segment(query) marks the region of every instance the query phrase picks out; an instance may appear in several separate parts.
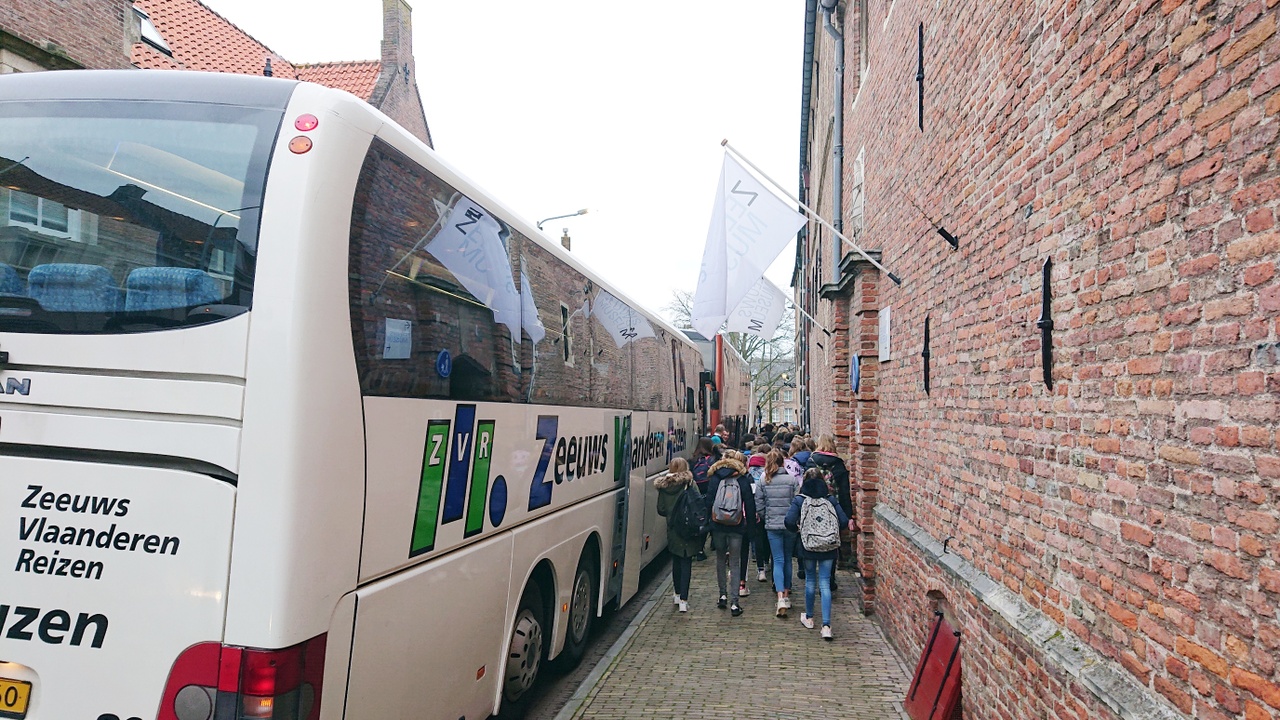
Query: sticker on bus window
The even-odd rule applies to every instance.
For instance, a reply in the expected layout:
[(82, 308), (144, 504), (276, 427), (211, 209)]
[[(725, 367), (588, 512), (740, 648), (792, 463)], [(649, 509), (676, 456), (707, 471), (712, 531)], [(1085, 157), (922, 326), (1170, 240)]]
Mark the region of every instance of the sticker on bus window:
[(393, 360), (410, 359), (412, 347), (412, 321), (386, 318), (385, 323), (385, 337), (383, 353), (383, 359)]

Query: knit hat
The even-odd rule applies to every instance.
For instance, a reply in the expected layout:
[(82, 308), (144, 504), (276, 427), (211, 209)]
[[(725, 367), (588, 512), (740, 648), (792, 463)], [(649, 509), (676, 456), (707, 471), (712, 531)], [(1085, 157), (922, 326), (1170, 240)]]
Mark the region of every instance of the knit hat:
[(722, 443), (722, 439), (717, 435), (711, 435), (710, 439), (713, 445), (719, 445)]
[(748, 459), (748, 467), (764, 467), (766, 464), (766, 459), (765, 455), (758, 453), (753, 453)]

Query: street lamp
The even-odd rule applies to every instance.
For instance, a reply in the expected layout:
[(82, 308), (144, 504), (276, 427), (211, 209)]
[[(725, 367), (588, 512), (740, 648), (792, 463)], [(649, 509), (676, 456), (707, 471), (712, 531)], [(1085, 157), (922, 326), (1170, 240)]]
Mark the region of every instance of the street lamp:
[(548, 221), (558, 219), (583, 215), (588, 214), (588, 209), (584, 208), (572, 213), (544, 218), (536, 223), (537, 228), (540, 232), (543, 228), (543, 224)]

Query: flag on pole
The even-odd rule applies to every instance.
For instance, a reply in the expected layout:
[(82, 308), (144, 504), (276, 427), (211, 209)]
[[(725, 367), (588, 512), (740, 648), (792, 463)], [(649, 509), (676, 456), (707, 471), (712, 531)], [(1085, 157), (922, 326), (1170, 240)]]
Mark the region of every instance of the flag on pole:
[(520, 266), (521, 325), (524, 331), (530, 338), (535, 345), (547, 336), (545, 328), (540, 318), (532, 292), (531, 284), (528, 278), (523, 257)]
[(718, 185), (698, 282), (691, 309), (691, 325), (704, 337), (713, 337), (789, 241), (806, 222), (805, 217), (790, 207), (769, 191), (735, 159), (726, 152)]
[(773, 338), (785, 310), (786, 295), (770, 281), (761, 277), (730, 315), (727, 322), (727, 331), (752, 334), (767, 340)]
[(513, 336), (518, 336), (521, 326), (521, 296), (515, 287), (510, 261), (501, 236), (502, 228), (498, 221), (466, 197), (460, 197), (446, 222), (425, 249), (450, 271), (466, 290), (493, 312), (495, 322), (506, 325)]
[(641, 315), (628, 305), (609, 293), (602, 290), (596, 297), (591, 309), (591, 315), (610, 333), (619, 349), (629, 342), (639, 338), (656, 337), (652, 325)]

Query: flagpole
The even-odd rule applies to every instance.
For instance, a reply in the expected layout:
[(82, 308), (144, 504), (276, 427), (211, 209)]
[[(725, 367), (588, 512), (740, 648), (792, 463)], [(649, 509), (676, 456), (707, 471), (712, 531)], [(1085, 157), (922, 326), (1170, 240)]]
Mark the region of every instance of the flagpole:
[(815, 325), (819, 329), (829, 336), (832, 334), (830, 330), (826, 329), (819, 321), (807, 312), (788, 295), (786, 291), (781, 288), (765, 275), (764, 280), (771, 285), (783, 295), (785, 301), (792, 305), (792, 307)]
[(784, 188), (729, 144), (728, 140), (724, 139), (721, 144), (760, 175), (774, 185), (782, 194), (795, 203), (821, 224), (832, 232), (851, 247), (870, 263), (888, 276), (896, 285), (901, 286), (902, 282), (899, 278), (870, 256), (856, 244), (845, 236), (815, 211), (794, 197)]

